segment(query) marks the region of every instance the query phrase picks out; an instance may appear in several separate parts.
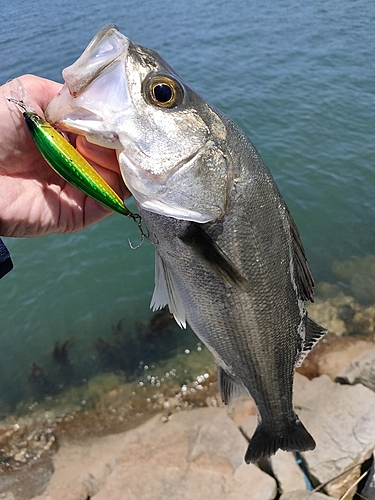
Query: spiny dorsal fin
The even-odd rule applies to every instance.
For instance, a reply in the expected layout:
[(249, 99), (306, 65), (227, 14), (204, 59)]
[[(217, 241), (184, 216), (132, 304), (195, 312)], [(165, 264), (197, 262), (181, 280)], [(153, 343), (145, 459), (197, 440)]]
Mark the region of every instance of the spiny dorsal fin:
[(297, 360), (296, 367), (300, 366), (307, 355), (316, 344), (328, 331), (322, 327), (314, 321), (314, 320), (307, 316), (306, 319), (306, 333), (305, 339), (303, 343), (302, 349)]
[(287, 208), (288, 213), (290, 225), (293, 242), (293, 245), (296, 257), (298, 282), (302, 300), (309, 300), (314, 303), (313, 292), (314, 286), (315, 286), (311, 271), (309, 267), (303, 246), (300, 238), (299, 231)]
[(177, 287), (166, 265), (157, 252), (156, 251), (155, 260), (155, 287), (150, 306), (154, 311), (161, 309), (168, 304), (170, 312), (172, 313), (176, 321), (181, 328), (186, 328), (186, 313)]
[(227, 256), (216, 243), (198, 223), (190, 223), (185, 231), (179, 237), (185, 244), (193, 248), (213, 270), (215, 274), (228, 282), (241, 288), (246, 288), (247, 281), (241, 274)]
[(233, 399), (242, 395), (249, 395), (247, 391), (241, 382), (238, 382), (235, 378), (230, 375), (219, 365), (218, 368), (218, 384), (221, 398), (224, 403), (228, 405)]

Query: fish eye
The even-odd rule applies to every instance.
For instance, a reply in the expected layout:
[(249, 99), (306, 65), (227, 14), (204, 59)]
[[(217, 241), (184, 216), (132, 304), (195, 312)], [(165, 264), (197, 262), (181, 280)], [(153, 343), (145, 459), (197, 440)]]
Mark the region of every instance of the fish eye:
[(166, 104), (170, 102), (172, 100), (173, 96), (173, 90), (168, 84), (162, 83), (158, 83), (160, 84), (155, 85), (152, 90), (153, 92), (153, 96), (158, 103), (162, 104)]
[(183, 94), (182, 88), (178, 82), (166, 76), (155, 76), (146, 82), (145, 94), (149, 103), (164, 108), (172, 108), (178, 106), (182, 102)]

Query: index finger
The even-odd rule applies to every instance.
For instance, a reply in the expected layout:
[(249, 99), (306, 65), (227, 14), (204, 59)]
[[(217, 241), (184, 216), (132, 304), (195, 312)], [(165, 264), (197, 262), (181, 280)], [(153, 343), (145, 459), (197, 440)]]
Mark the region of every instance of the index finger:
[(116, 152), (113, 150), (102, 147), (91, 143), (83, 136), (78, 136), (76, 140), (76, 147), (80, 153), (90, 160), (121, 175), (121, 173), (117, 159)]

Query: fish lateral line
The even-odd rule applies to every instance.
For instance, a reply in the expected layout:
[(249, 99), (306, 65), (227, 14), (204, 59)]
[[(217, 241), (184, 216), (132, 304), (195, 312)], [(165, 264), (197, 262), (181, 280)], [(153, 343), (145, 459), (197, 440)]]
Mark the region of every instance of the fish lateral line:
[(63, 179), (90, 197), (107, 207), (133, 220), (139, 228), (141, 235), (141, 243), (134, 247), (130, 244), (132, 248), (138, 248), (149, 235), (143, 228), (140, 215), (131, 212), (118, 195), (62, 134), (34, 111), (29, 110), (24, 101), (10, 97), (6, 97), (7, 101), (13, 103), (22, 113), (31, 136), (40, 153), (53, 170), (59, 174)]

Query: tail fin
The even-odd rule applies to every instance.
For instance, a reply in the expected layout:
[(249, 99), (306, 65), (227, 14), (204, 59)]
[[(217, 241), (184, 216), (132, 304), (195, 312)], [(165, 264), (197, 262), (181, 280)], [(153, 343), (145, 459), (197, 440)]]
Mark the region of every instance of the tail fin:
[(275, 453), (279, 449), (292, 452), (299, 452), (313, 450), (316, 445), (313, 438), (306, 429), (300, 420), (297, 418), (295, 422), (283, 433), (276, 434), (263, 427), (261, 423), (260, 423), (255, 431), (253, 436), (250, 441), (245, 457), (245, 462), (247, 463), (256, 462), (263, 458), (267, 458)]

